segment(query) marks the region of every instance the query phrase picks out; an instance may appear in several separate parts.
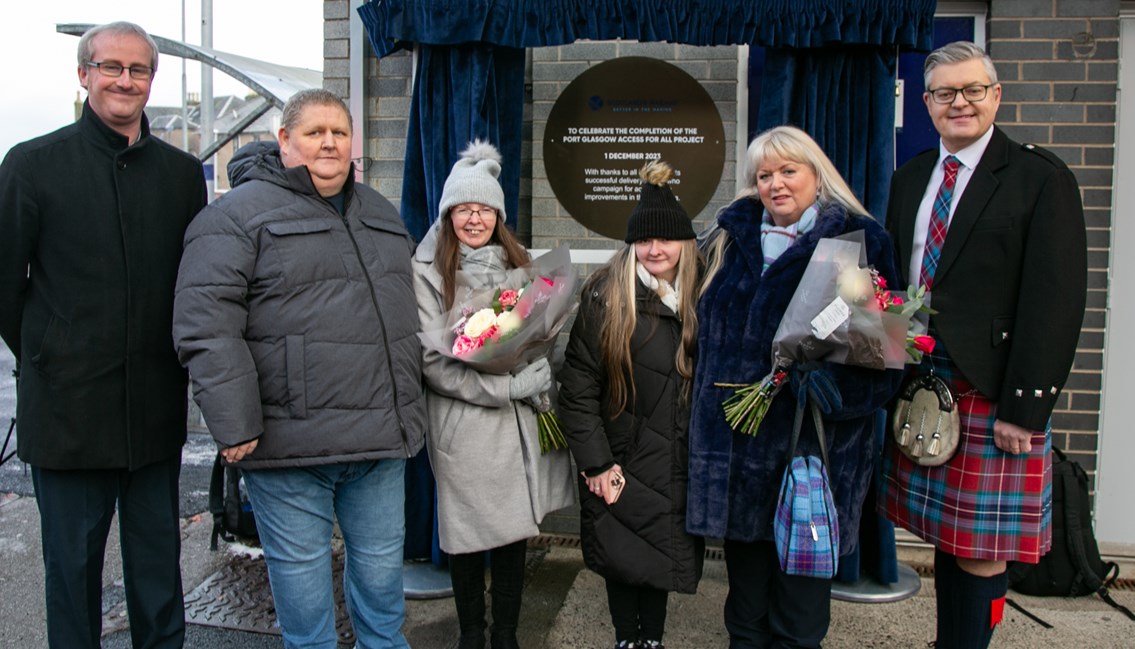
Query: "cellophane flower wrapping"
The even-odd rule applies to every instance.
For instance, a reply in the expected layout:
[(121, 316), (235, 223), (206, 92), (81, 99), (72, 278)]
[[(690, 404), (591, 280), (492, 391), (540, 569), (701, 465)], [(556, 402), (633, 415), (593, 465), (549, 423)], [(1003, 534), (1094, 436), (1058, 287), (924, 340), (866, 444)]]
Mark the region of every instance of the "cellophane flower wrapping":
[(775, 333), (772, 345), (772, 371), (755, 384), (729, 385), (739, 389), (723, 403), (727, 421), (734, 430), (755, 436), (772, 401), (787, 381), (787, 370), (795, 363), (817, 360), (881, 370), (902, 368), (910, 359), (908, 344), (912, 313), (922, 308), (919, 301), (904, 305), (903, 297), (887, 291), (885, 283), (867, 264), (864, 233), (858, 230), (836, 238), (820, 239)]
[[(422, 323), (422, 332), (418, 334), (423, 346), (489, 374), (514, 374), (540, 357), (550, 357), (557, 335), (575, 309), (578, 276), (571, 262), (569, 248), (561, 246), (542, 255), (524, 266), (506, 271), (484, 273), (459, 271), (456, 276), (455, 298), (452, 308), (431, 321)], [(554, 387), (551, 394), (545, 393), (527, 400), (537, 411), (541, 448), (543, 452), (567, 447), (554, 412)]]
[(785, 367), (795, 362), (818, 360), (874, 369), (902, 369), (907, 360), (906, 344), (911, 318), (909, 314), (886, 310), (880, 302), (871, 269), (866, 265), (866, 249), (862, 230), (838, 237), (820, 239), (776, 332), (772, 344), (773, 366)]

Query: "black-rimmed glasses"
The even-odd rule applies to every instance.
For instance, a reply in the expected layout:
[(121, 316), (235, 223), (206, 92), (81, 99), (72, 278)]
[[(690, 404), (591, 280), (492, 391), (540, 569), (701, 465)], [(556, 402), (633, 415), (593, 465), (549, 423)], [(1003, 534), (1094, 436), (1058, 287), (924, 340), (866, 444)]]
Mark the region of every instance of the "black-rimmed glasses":
[(86, 65), (96, 68), (104, 75), (111, 78), (118, 78), (124, 70), (128, 70), (130, 77), (136, 80), (146, 80), (152, 78), (154, 70), (150, 66), (136, 65), (126, 67), (118, 63), (112, 62), (102, 62), (88, 61)]
[(974, 103), (982, 100), (986, 97), (988, 90), (996, 84), (987, 84), (985, 85), (974, 85), (961, 88), (950, 88), (946, 87), (931, 89), (927, 91), (935, 103), (942, 104), (950, 104), (954, 102), (959, 92), (967, 102)]

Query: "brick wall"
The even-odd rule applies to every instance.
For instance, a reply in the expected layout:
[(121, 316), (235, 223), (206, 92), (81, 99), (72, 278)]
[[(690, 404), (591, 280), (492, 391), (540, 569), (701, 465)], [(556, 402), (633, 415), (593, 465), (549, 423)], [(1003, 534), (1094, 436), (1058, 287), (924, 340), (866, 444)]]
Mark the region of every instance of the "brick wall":
[(997, 121), (1012, 138), (1045, 146), (1062, 158), (1074, 171), (1083, 193), (1087, 231), (1089, 267), (1087, 309), (1072, 372), (1055, 410), (1052, 423), (1054, 444), (1069, 450), (1088, 471), (1095, 470), (1100, 412), (1112, 197), (1118, 65), (1119, 0), (992, 0), (990, 9), (988, 50), (994, 60), (1004, 89)]
[(324, 0), (324, 67), (323, 71), (324, 87), (345, 98), (349, 95), (349, 4), (347, 0)]

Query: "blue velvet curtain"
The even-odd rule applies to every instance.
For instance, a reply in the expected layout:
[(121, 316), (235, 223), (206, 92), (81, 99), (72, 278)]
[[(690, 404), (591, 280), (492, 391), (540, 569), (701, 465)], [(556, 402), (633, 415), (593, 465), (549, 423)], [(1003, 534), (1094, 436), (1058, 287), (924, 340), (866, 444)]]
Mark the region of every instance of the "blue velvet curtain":
[(435, 220), (444, 182), (462, 149), (475, 138), (487, 139), (498, 147), (503, 158), (500, 182), (504, 189), (507, 224), (515, 230), (517, 226), (524, 99), (524, 50), (478, 43), (453, 46), (419, 46), (406, 148), (401, 211), (403, 220), (415, 240), (420, 240)]
[[(896, 58), (894, 48), (867, 46), (842, 46), (817, 49), (772, 48), (765, 50), (757, 131), (783, 124), (792, 124), (808, 132), (826, 153), (868, 211), (881, 221), (885, 218), (888, 190), (894, 165), (894, 127)], [(893, 583), (898, 580), (893, 525), (875, 514), (873, 488), (864, 506), (858, 552), (842, 560), (837, 580), (855, 583), (864, 571), (881, 583)], [(880, 413), (877, 429), (877, 438), (881, 449), (886, 417)]]
[(896, 58), (894, 48), (842, 46), (818, 49), (771, 48), (766, 50), (757, 131), (783, 124), (792, 124), (808, 132), (826, 153), (868, 210), (881, 221), (884, 217), (888, 189), (894, 161), (893, 155)]
[(935, 0), (633, 0), (372, 0), (358, 9), (376, 53), (381, 57), (410, 43), (428, 43), (438, 45), (485, 42), (519, 48), (562, 45), (583, 39), (601, 40), (616, 39), (671, 42), (695, 45), (757, 44), (781, 47), (820, 47), (838, 43), (861, 43), (929, 49)]

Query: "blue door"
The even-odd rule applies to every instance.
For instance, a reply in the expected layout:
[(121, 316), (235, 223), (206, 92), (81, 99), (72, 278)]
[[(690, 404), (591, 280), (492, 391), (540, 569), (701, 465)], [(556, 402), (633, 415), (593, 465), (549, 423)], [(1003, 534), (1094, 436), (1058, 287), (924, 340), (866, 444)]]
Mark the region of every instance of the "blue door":
[[(938, 146), (939, 137), (931, 122), (922, 97), (925, 90), (922, 71), (926, 53), (918, 52), (900, 53), (898, 64), (898, 75), (904, 82), (903, 127), (896, 129), (896, 169), (920, 152)], [(934, 18), (933, 47), (937, 48), (954, 41), (963, 40), (973, 41), (975, 34), (975, 16), (951, 16)]]

